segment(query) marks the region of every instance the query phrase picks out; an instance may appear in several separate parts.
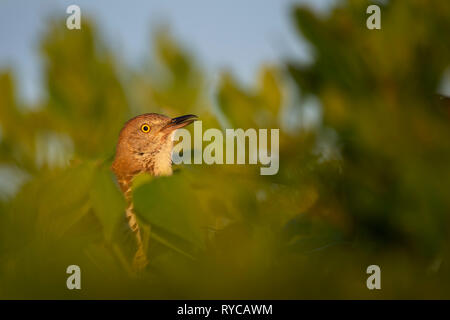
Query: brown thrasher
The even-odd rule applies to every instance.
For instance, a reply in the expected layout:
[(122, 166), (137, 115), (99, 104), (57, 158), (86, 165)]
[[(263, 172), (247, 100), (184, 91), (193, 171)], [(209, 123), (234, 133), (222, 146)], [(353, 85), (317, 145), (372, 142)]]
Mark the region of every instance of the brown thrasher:
[(142, 270), (148, 263), (148, 262), (141, 235), (134, 210), (131, 189), (133, 177), (142, 172), (146, 172), (154, 176), (164, 176), (172, 174), (172, 161), (171, 157), (173, 145), (173, 136), (176, 129), (186, 126), (193, 122), (197, 116), (193, 115), (186, 115), (174, 118), (154, 113), (147, 113), (135, 117), (126, 122), (124, 126), (120, 132), (116, 150), (115, 158), (111, 167), (116, 176), (121, 189), (125, 196), (127, 203), (126, 216), (128, 220), (128, 224), (135, 235), (137, 244), (137, 250), (134, 256), (133, 263), (134, 270)]

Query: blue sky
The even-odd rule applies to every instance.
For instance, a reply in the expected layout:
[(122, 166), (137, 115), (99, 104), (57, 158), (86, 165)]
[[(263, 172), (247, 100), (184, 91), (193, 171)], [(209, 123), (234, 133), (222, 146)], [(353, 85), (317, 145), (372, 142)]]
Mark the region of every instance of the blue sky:
[(251, 83), (260, 65), (265, 62), (278, 61), (285, 56), (294, 56), (300, 59), (309, 59), (308, 46), (300, 41), (291, 24), (289, 8), (295, 3), (308, 5), (319, 11), (326, 11), (332, 0), (160, 0), (130, 0), (126, 1), (90, 0), (67, 1), (63, 0), (40, 0), (36, 1), (18, 0), (0, 0), (0, 69), (11, 68), (19, 85), (19, 93), (22, 100), (32, 102), (39, 98), (42, 81), (40, 72), (41, 66), (38, 49), (39, 42), (49, 17), (60, 16), (65, 19), (67, 6), (74, 3), (81, 7), (82, 14), (93, 18), (108, 46), (113, 49), (117, 57), (123, 59), (130, 66), (139, 66), (150, 50), (150, 36), (153, 29), (162, 24), (167, 24), (179, 42), (197, 57), (211, 74), (223, 68), (229, 68), (244, 83)]

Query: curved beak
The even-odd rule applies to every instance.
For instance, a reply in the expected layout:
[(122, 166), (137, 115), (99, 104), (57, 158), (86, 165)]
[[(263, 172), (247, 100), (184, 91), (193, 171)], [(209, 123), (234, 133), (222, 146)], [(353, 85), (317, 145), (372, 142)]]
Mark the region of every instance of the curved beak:
[(175, 130), (186, 126), (190, 124), (195, 121), (198, 117), (196, 115), (190, 114), (189, 115), (185, 115), (171, 119), (169, 123), (164, 126), (161, 130)]

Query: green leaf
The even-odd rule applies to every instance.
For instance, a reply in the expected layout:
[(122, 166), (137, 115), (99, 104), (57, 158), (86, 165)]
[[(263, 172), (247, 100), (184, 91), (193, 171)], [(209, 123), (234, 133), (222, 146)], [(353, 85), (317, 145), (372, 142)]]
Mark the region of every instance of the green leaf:
[(125, 209), (126, 205), (125, 200), (117, 186), (114, 182), (112, 174), (107, 168), (103, 168), (95, 174), (93, 184), (90, 193), (90, 198), (93, 208), (103, 227), (105, 238), (109, 241), (111, 240), (114, 230), (125, 214)]
[(150, 182), (153, 178), (150, 174), (143, 172), (138, 174), (133, 178), (132, 185), (132, 187), (135, 189), (142, 185)]
[(152, 226), (159, 228), (186, 241), (195, 246), (200, 247), (204, 247), (203, 230), (202, 226), (204, 222), (201, 211), (198, 207), (197, 197), (190, 184), (188, 179), (182, 174), (178, 174), (170, 177), (162, 177), (155, 179), (149, 183), (144, 184), (138, 187), (134, 191), (133, 196), (136, 212), (141, 218)]

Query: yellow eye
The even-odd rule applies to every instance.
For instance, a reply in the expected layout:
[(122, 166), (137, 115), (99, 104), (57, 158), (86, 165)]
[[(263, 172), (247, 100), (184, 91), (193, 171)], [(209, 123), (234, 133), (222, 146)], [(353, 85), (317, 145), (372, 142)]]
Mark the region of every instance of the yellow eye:
[(141, 131), (144, 133), (148, 133), (150, 130), (150, 126), (147, 124), (143, 124), (141, 127)]

